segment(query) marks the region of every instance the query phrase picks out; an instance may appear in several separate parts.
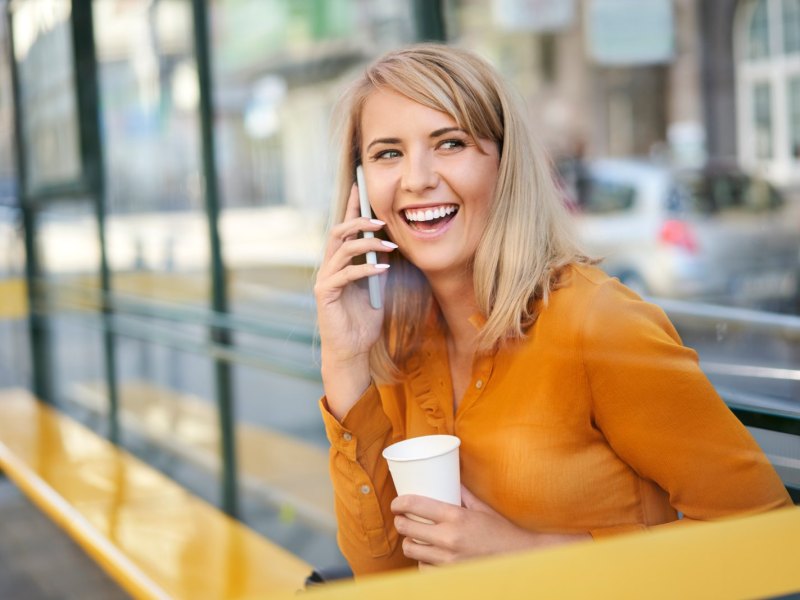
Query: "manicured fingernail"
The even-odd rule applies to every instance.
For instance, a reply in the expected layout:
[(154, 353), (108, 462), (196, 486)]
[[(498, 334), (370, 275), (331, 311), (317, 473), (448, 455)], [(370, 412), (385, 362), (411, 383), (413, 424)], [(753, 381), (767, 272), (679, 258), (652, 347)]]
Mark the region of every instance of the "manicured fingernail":
[(384, 270), (389, 268), (391, 266), (388, 264), (384, 264), (378, 263), (380, 264), (376, 264), (373, 266), (377, 269)]
[(385, 225), (385, 222), (382, 221), (378, 219), (370, 219), (370, 223), (371, 222), (377, 225)]
[(381, 240), (381, 244), (389, 248), (395, 249), (398, 248), (398, 245), (390, 241), (385, 240)]

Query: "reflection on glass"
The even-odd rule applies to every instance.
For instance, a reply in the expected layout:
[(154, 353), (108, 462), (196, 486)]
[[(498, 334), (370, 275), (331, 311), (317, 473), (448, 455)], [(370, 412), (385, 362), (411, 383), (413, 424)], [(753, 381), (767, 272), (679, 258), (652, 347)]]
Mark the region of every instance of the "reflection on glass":
[[(92, 202), (82, 201), (54, 203), (38, 214), (36, 240), (45, 289), (43, 295), (45, 299), (52, 345), (50, 349), (54, 378), (54, 389), (59, 400), (70, 402), (80, 399), (87, 389), (93, 389), (95, 394), (104, 392), (103, 350), (97, 299), (99, 262), (100, 253), (97, 227)], [(103, 408), (108, 396), (104, 395)]]
[(234, 311), (263, 315), (275, 309), (269, 300), (276, 294), (309, 295), (314, 267), (320, 255), (331, 192), (330, 110), (354, 71), (383, 50), (412, 41), (410, 3), (302, 0), (218, 0), (212, 4), (212, 35), (218, 160), (223, 209), (219, 229), (230, 277), (230, 297)]
[[(14, 118), (9, 53), (4, 52), (0, 54), (0, 387), (24, 386), (29, 384), (31, 373), (28, 343), (28, 321), (27, 289), (24, 281), (25, 257), (18, 204), (14, 154)], [(0, 47), (8, 47), (7, 20), (0, 17)], [(6, 2), (0, 2), (0, 12), (6, 9)]]
[(316, 403), (322, 392), (312, 343), (314, 314), (311, 292), (313, 271), (320, 256), (332, 192), (331, 108), (353, 75), (381, 51), (413, 41), (411, 2), (342, 0), (218, 0), (212, 3), (211, 34), (217, 155), (223, 211), (220, 220), (220, 232), (229, 279), (229, 300), (235, 318), (250, 319), (261, 328), (279, 325), (280, 333), (263, 335), (257, 327), (236, 330), (236, 348), (274, 358), (274, 362), (304, 367), (305, 372), (290, 374), (236, 364), (232, 365), (238, 419), (239, 476), (246, 496), (262, 500), (245, 506), (244, 519), (252, 526), (315, 565), (334, 565), (342, 560), (336, 548), (327, 474), (325, 442)]
[(208, 238), (200, 182), (197, 100), (198, 94), (192, 35), (191, 4), (180, 0), (164, 0), (152, 3), (100, 0), (93, 3), (106, 169), (107, 249), (115, 291), (137, 295), (207, 305)]
[[(143, 458), (156, 462), (154, 448), (182, 449), (191, 455), (191, 447), (179, 444), (188, 438), (207, 449), (203, 455), (218, 455), (218, 423), (215, 405), (214, 362), (207, 354), (185, 351), (205, 348), (208, 327), (190, 318), (190, 308), (209, 306), (209, 252), (208, 227), (201, 187), (198, 104), (199, 94), (194, 54), (192, 4), (183, 0), (161, 0), (157, 2), (131, 2), (123, 0), (96, 0), (93, 4), (106, 178), (106, 238), (113, 293), (122, 308), (116, 316), (115, 352), (120, 409), (126, 429), (122, 437), (130, 450), (150, 452)], [(218, 473), (204, 468), (195, 473), (192, 461), (172, 461), (171, 475), (215, 504), (220, 503)], [(169, 319), (146, 315), (150, 309), (168, 311)]]
[(70, 20), (71, 6), (67, 0), (43, 0), (35, 2), (10, 2), (14, 35), (14, 57), (18, 64), (22, 126), (26, 142), (27, 184), (31, 191), (47, 186), (77, 182), (81, 176), (81, 167), (77, 105)]
[[(14, 119), (10, 61), (9, 53), (3, 53), (0, 57), (0, 205), (11, 205), (16, 204), (14, 145)], [(0, 46), (7, 47), (8, 40), (7, 19), (0, 19)], [(5, 2), (0, 2), (0, 10), (5, 10)]]

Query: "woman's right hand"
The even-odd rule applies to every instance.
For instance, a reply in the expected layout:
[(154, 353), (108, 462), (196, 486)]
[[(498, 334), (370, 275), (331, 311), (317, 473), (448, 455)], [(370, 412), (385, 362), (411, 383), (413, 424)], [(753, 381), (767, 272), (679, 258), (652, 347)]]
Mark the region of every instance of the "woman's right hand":
[(369, 251), (391, 252), (396, 246), (376, 238), (358, 238), (361, 231), (378, 231), (385, 225), (380, 221), (359, 217), (358, 191), (354, 184), (349, 197), (344, 221), (332, 228), (322, 263), (318, 271), (314, 290), (316, 301), (321, 346), (322, 374), (328, 405), (335, 417), (341, 420), (370, 384), (369, 352), (380, 336), (385, 309), (374, 309), (370, 306), (368, 289), (355, 283), (371, 275), (380, 275), (384, 286), (387, 267), (364, 264), (353, 264), (352, 259)]

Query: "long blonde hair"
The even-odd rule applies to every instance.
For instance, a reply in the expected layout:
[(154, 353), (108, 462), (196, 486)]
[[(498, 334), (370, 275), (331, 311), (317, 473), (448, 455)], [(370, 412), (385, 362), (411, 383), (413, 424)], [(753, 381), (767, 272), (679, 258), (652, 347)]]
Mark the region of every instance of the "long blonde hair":
[[(522, 338), (536, 318), (535, 299), (546, 299), (557, 284), (560, 271), (572, 262), (589, 262), (576, 245), (569, 226), (569, 218), (556, 187), (549, 161), (541, 148), (534, 144), (519, 105), (495, 70), (473, 52), (436, 44), (422, 44), (391, 52), (372, 63), (347, 91), (338, 104), (341, 148), (333, 224), (343, 220), (355, 168), (361, 156), (361, 115), (366, 98), (376, 89), (391, 90), (425, 106), (447, 113), (474, 139), (488, 139), (497, 143), (500, 153), (498, 180), (488, 222), (473, 259), (474, 292), (479, 309), (487, 319), (478, 337), (478, 352), (489, 352), (504, 341)], [(418, 350), (432, 295), (424, 275), (398, 252), (390, 254), (391, 267), (386, 289), (383, 335), (372, 349), (370, 360), (373, 375), (380, 381), (395, 381), (401, 377), (403, 362)]]

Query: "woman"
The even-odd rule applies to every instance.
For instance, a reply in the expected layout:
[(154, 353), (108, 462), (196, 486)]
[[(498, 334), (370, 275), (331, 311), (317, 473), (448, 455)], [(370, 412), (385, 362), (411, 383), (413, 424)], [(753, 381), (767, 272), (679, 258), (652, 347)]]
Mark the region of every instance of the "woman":
[[(331, 474), (335, 490), (340, 546), (356, 575), (417, 564), (439, 564), (519, 549), (544, 547), (677, 522), (683, 523), (791, 505), (785, 489), (754, 441), (722, 402), (700, 370), (695, 352), (684, 347), (665, 314), (598, 270), (577, 249), (544, 155), (532, 143), (520, 112), (493, 68), (469, 52), (436, 45), (421, 45), (388, 54), (369, 67), (345, 97), (339, 195), (333, 228), (315, 286), (325, 395), (320, 405), (331, 445)], [(395, 441), (437, 432), (461, 437), (462, 508), (417, 496), (397, 496), (380, 451)], [(362, 163), (375, 219), (360, 218), (353, 174), (357, 163)], [(371, 309), (363, 281), (378, 273), (384, 286), (384, 309)], [(367, 251), (381, 252), (380, 265), (363, 264)], [(424, 516), (432, 525), (411, 520), (405, 514)], [(367, 230), (379, 234), (373, 239), (358, 237)]]

